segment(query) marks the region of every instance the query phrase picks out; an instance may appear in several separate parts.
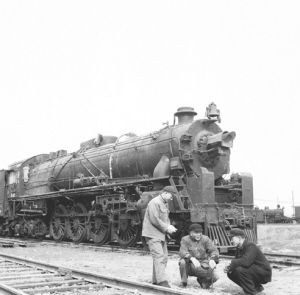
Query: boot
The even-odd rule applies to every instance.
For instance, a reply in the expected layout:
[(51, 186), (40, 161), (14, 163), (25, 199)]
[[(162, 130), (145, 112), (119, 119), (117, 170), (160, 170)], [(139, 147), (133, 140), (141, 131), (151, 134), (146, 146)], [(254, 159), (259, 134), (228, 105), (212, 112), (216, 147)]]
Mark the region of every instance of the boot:
[(200, 285), (202, 287), (200, 288), (207, 289), (210, 287), (211, 283), (203, 282), (198, 276), (197, 281)]
[(257, 293), (262, 292), (264, 289), (265, 288), (261, 285), (260, 285), (256, 287), (255, 288)]
[(197, 281), (201, 287), (202, 289), (203, 287), (202, 282), (199, 277), (197, 277)]
[(167, 288), (171, 288), (168, 282), (169, 281), (163, 281), (159, 283), (158, 282), (158, 286), (166, 287)]

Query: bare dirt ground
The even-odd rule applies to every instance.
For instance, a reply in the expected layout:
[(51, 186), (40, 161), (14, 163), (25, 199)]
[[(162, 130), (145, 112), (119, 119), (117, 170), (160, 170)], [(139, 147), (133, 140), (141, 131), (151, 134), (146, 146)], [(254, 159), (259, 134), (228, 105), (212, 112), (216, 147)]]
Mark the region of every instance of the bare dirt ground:
[[(41, 247), (40, 246), (24, 248), (19, 247), (11, 248), (0, 248), (0, 253), (4, 253), (41, 261), (66, 267), (81, 269), (86, 271), (99, 273), (129, 280), (151, 283), (152, 265), (152, 259), (150, 255), (146, 254), (135, 254), (128, 252), (95, 251), (81, 246), (75, 246), (67, 247), (46, 245)], [(259, 225), (258, 230), (259, 241), (264, 251), (272, 252), (271, 251), (289, 254), (300, 254), (300, 225)], [(281, 267), (279, 268), (273, 268), (273, 278), (272, 282), (264, 286), (265, 290), (258, 294), (265, 295), (289, 295), (300, 294), (300, 267)], [(217, 267), (217, 272), (220, 278), (214, 285), (213, 288), (206, 290), (201, 289), (194, 277), (189, 277), (188, 287), (185, 292), (206, 294), (229, 295), (227, 294), (240, 295), (244, 294), (241, 288), (230, 281), (223, 271), (226, 260), (221, 260)], [(179, 290), (180, 278), (178, 266), (178, 255), (170, 255), (166, 271), (171, 287)]]
[(291, 224), (258, 224), (258, 232), (259, 242), (262, 246), (263, 251), (268, 252), (278, 252), (284, 254), (300, 254), (300, 224), (293, 225)]

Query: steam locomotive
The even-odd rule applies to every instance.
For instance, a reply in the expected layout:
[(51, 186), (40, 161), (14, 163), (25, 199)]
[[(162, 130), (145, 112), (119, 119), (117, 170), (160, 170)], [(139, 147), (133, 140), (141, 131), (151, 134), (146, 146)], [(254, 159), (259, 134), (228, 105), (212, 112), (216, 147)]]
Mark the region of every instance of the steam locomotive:
[(277, 205), (277, 209), (270, 209), (269, 207), (265, 207), (264, 209), (255, 208), (256, 220), (257, 223), (292, 223), (295, 218), (291, 218), (284, 215), (284, 208), (280, 208), (280, 205)]
[(158, 195), (164, 186), (171, 185), (178, 191), (178, 196), (169, 202), (171, 223), (178, 229), (175, 235), (170, 238), (176, 245), (192, 223), (199, 223), (203, 225), (204, 231), (222, 251), (226, 252), (231, 243), (226, 233), (233, 227), (243, 228), (249, 240), (256, 242), (257, 229), (253, 205), (253, 181), (250, 173), (236, 173), (226, 178), (230, 170), (230, 151), (236, 136), (235, 132), (222, 131), (217, 123), (220, 123), (220, 112), (213, 102), (206, 109), (206, 119), (193, 120), (196, 113), (192, 107), (180, 107), (174, 115), (174, 124), (148, 134), (140, 136), (130, 133), (118, 137), (98, 135), (94, 138), (81, 144), (78, 152), (68, 153), (64, 150), (35, 156), (10, 165), (7, 170), (0, 170), (0, 235), (13, 235), (40, 238), (49, 235), (56, 241), (71, 240), (78, 243), (89, 240), (99, 244), (105, 244), (114, 241), (125, 247), (132, 246), (141, 241), (142, 221), (148, 202)]

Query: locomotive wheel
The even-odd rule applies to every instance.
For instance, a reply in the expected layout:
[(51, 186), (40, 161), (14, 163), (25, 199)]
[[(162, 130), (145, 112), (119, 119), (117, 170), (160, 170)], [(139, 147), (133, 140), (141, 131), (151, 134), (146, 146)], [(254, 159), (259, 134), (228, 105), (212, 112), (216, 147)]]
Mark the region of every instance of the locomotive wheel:
[[(110, 238), (110, 224), (108, 216), (104, 215), (100, 215), (98, 216), (91, 216), (90, 221), (88, 227), (89, 232), (89, 236), (93, 241), (95, 243), (99, 245), (102, 245), (108, 242)], [(92, 211), (96, 211), (100, 209), (100, 205), (96, 204), (98, 205), (93, 206), (91, 210)]]
[(3, 236), (8, 237), (10, 237), (14, 235), (12, 229), (8, 226), (6, 225), (3, 231)]
[(28, 224), (25, 222), (21, 225), (20, 234), (23, 238), (28, 239), (30, 237), (31, 233), (29, 224)]
[(26, 224), (24, 219), (20, 221), (19, 224), (20, 227), (19, 232), (19, 236), (23, 238), (24, 238), (25, 224)]
[(57, 241), (61, 241), (65, 239), (66, 237), (67, 232), (66, 227), (66, 217), (55, 216), (58, 215), (67, 215), (67, 211), (65, 207), (61, 205), (59, 205), (55, 210), (51, 218), (50, 229), (50, 233), (54, 240)]
[(33, 231), (34, 236), (38, 239), (41, 240), (45, 237), (46, 233), (46, 226), (44, 222), (40, 219), (38, 219), (40, 218), (36, 219)]
[[(69, 216), (68, 233), (69, 237), (75, 242), (81, 242), (85, 240), (86, 239), (87, 229), (86, 225), (87, 211), (84, 205), (83, 205), (79, 203), (75, 205), (74, 205), (70, 212)], [(80, 216), (81, 214), (85, 214), (85, 216)]]
[(117, 240), (120, 246), (126, 247), (135, 246), (138, 241), (139, 241), (141, 233), (141, 226), (138, 224), (133, 224), (132, 221), (139, 219), (137, 215), (138, 213), (136, 212), (131, 214), (133, 214), (131, 220), (131, 218), (127, 219), (123, 219), (119, 220), (119, 228), (116, 233), (117, 235)]

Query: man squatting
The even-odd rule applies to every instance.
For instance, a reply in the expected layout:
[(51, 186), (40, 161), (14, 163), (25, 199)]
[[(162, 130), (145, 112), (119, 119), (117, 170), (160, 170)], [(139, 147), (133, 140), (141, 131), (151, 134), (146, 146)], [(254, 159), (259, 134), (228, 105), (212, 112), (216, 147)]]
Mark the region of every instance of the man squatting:
[(230, 265), (225, 270), (227, 273), (228, 278), (241, 287), (246, 295), (255, 295), (260, 292), (264, 290), (263, 284), (271, 282), (272, 274), (272, 270), (270, 265), (268, 261), (264, 255), (255, 243), (247, 241), (244, 231), (238, 228), (230, 230), (229, 236), (232, 238), (231, 243), (237, 247), (236, 252), (235, 259), (232, 260)]
[(181, 243), (180, 251), (179, 253), (180, 257), (179, 266), (181, 279), (181, 283), (180, 287), (187, 287), (187, 282), (188, 276), (193, 276), (197, 277), (197, 281), (203, 289), (207, 289), (211, 285), (218, 280), (219, 277), (217, 275), (214, 271), (218, 262), (219, 264), (219, 253), (217, 248), (212, 242), (208, 236), (202, 235), (203, 230), (201, 224), (192, 224), (189, 228), (190, 234), (182, 238)]

